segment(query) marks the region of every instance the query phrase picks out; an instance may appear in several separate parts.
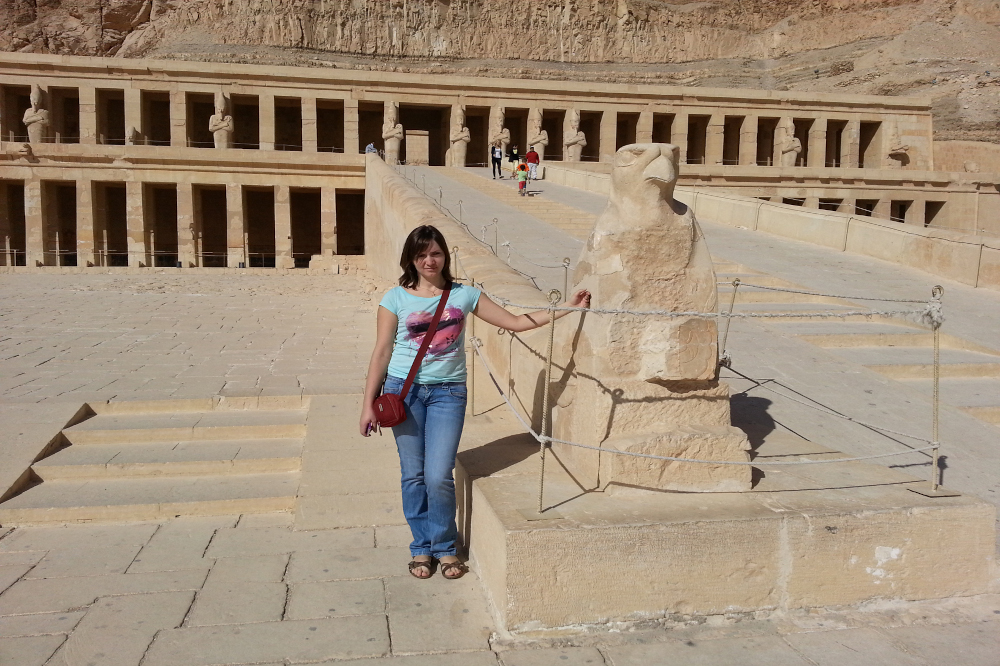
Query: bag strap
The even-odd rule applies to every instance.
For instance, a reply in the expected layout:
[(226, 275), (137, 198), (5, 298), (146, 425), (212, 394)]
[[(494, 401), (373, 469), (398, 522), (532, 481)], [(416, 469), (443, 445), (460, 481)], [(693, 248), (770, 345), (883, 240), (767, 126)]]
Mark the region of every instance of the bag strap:
[(451, 289), (450, 281), (445, 287), (441, 295), (440, 300), (432, 320), (424, 336), (423, 340), (400, 393), (400, 398), (404, 400), (412, 384), (422, 361), (430, 345), (431, 339), (436, 332), (437, 327), (444, 311)]

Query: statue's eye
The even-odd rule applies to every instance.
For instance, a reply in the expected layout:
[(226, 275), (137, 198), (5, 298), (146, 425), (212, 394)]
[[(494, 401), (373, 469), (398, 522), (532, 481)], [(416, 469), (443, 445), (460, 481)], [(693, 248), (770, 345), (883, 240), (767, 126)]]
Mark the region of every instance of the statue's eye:
[(616, 166), (623, 167), (627, 167), (633, 165), (641, 154), (645, 151), (641, 149), (630, 149), (627, 147), (619, 150), (616, 154)]

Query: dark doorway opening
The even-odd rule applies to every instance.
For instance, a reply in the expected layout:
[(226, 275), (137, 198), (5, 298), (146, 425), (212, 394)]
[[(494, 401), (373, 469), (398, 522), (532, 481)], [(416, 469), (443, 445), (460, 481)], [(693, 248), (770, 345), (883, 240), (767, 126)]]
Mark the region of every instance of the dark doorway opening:
[(7, 255), (5, 259), (5, 265), (26, 266), (26, 227), (25, 204), (25, 191), (23, 182), (0, 182), (0, 186), (5, 188), (6, 215), (7, 219), (7, 238), (2, 239), (3, 245), (2, 249)]
[[(382, 127), (384, 120), (384, 102), (359, 102), (359, 142), (362, 153), (369, 144), (373, 144), (380, 151), (384, 151), (384, 141), (382, 137)], [(404, 122), (404, 129), (407, 127)]]
[(818, 208), (821, 210), (834, 211), (838, 211), (843, 203), (843, 199), (819, 198)]
[(861, 122), (859, 130), (859, 168), (873, 168), (877, 169), (881, 167), (880, 134), (881, 122)]
[(672, 138), (672, 129), (674, 118), (674, 114), (658, 113), (653, 113), (652, 140), (655, 143), (665, 143), (669, 144), (673, 143)]
[(228, 217), (226, 187), (195, 187), (194, 197), (197, 237), (197, 250), (199, 257), (198, 265), (205, 267), (226, 267), (228, 250)]
[(757, 132), (756, 164), (759, 166), (772, 166), (774, 163), (775, 141), (775, 136), (779, 120), (778, 118), (759, 118)]
[(77, 220), (76, 187), (75, 183), (45, 182), (43, 186), (43, 263), (47, 266), (76, 266), (76, 228)]
[(826, 147), (825, 166), (830, 167), (842, 167), (843, 133), (846, 128), (847, 122), (842, 120), (828, 120), (827, 126)]
[(292, 255), (296, 268), (308, 268), (312, 255), (321, 255), (321, 191), (317, 189), (291, 189), (290, 194), (290, 205), (292, 248)]
[(706, 160), (707, 134), (708, 127), (710, 120), (710, 116), (704, 115), (690, 115), (688, 118), (688, 140), (687, 157), (686, 162), (689, 164), (704, 164)]
[(242, 95), (232, 95), (231, 102), (234, 129), (232, 139), (234, 148), (249, 149), (260, 149), (260, 125), (259, 100), (258, 96)]
[(617, 117), (616, 138), (616, 151), (624, 146), (636, 143), (637, 130), (640, 114), (636, 113), (618, 113)]
[(146, 185), (146, 243), (151, 260), (148, 265), (159, 267), (176, 267), (178, 246), (177, 225), (177, 192), (176, 185)]
[(244, 188), (244, 204), (249, 262), (249, 267), (264, 267), (271, 268), (275, 267), (275, 194), (273, 188), (260, 189), (250, 188)]
[(80, 109), (79, 92), (77, 88), (51, 88), (49, 92), (50, 112), (50, 117), (52, 124), (53, 142), (60, 143), (78, 144), (80, 140)]
[(3, 115), (0, 119), (2, 123), (2, 134), (5, 140), (13, 142), (28, 142), (28, 136), (27, 128), (23, 122), (24, 113), (30, 106), (30, 88), (25, 86), (2, 86), (3, 98)]
[(142, 117), (142, 132), (147, 145), (166, 146), (171, 145), (171, 124), (170, 101), (169, 93), (163, 92), (142, 91), (141, 95)]
[(214, 134), (208, 130), (211, 118), (214, 114), (214, 95), (206, 94), (188, 93), (186, 98), (187, 120), (187, 141), (189, 147), (214, 148)]
[(466, 166), (488, 166), (488, 137), (489, 107), (466, 107), (466, 125), (469, 129), (470, 135), (466, 158)]
[(549, 143), (545, 148), (544, 156), (544, 160), (559, 161), (563, 160), (563, 131), (565, 119), (565, 110), (553, 110), (543, 109), (542, 129), (546, 131), (548, 137)]
[[(450, 123), (450, 105), (445, 107), (401, 104), (399, 111), (400, 122), (406, 130), (420, 130), (428, 132), (428, 165), (433, 166), (445, 166), (445, 153), (449, 147)], [(406, 140), (402, 143), (400, 159), (405, 162), (406, 158)]]
[(600, 158), (600, 131), (603, 112), (599, 111), (581, 111), (579, 129), (585, 134), (587, 145), (583, 147), (581, 154), (581, 161), (597, 162)]
[(274, 118), (275, 138), (275, 149), (286, 151), (301, 151), (303, 147), (302, 130), (302, 117), (301, 98), (275, 98)]
[(786, 197), (782, 199), (782, 203), (786, 205), (799, 206), (803, 206), (805, 200), (802, 198), (792, 198)]
[(742, 128), (745, 118), (744, 116), (726, 116), (724, 120), (723, 133), (723, 153), (722, 160), (724, 165), (738, 165), (740, 158), (740, 144)]
[(907, 223), (907, 214), (913, 202), (905, 200), (892, 200), (890, 206), (890, 220), (902, 223)]
[(924, 227), (929, 226), (935, 222), (944, 207), (946, 202), (942, 201), (925, 201), (925, 210)]
[(95, 252), (101, 259), (102, 266), (128, 266), (127, 194), (125, 183), (100, 183), (95, 186), (95, 243), (101, 251)]
[(365, 250), (364, 221), (365, 195), (364, 190), (357, 190), (337, 189), (335, 194), (336, 204), (336, 224), (337, 254), (346, 255), (363, 255)]
[(529, 110), (525, 108), (505, 108), (504, 127), (510, 131), (510, 149), (517, 145), (520, 157), (527, 153), (527, 123), (529, 114)]
[(809, 135), (814, 122), (814, 119), (793, 119), (794, 136), (799, 139), (801, 150), (796, 159), (796, 166), (803, 167), (808, 166), (809, 140)]
[(344, 105), (343, 100), (317, 100), (317, 151), (322, 152), (330, 152), (343, 153), (345, 145), (344, 134)]
[(98, 143), (106, 145), (124, 145), (126, 129), (125, 122), (125, 115), (124, 94), (122, 90), (97, 90), (97, 121)]
[(867, 216), (869, 217), (873, 215), (875, 209), (879, 202), (879, 200), (870, 200), (858, 199), (855, 203), (855, 214), (861, 216)]

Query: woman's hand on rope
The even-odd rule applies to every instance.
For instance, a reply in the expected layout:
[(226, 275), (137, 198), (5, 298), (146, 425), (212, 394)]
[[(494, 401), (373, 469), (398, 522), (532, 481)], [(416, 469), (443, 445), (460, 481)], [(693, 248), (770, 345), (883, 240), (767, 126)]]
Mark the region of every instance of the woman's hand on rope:
[(591, 300), (591, 293), (587, 290), (578, 290), (567, 302), (570, 307), (576, 307), (589, 308)]

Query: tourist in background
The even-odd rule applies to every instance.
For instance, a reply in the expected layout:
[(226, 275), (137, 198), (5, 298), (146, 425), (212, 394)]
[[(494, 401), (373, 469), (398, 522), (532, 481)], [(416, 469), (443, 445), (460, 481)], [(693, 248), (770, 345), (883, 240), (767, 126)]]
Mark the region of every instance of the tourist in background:
[(513, 144), (510, 148), (507, 156), (510, 165), (511, 171), (511, 177), (515, 178), (516, 174), (515, 173), (516, 169), (519, 159), (519, 152), (517, 144)]
[(537, 180), (537, 168), (540, 161), (539, 154), (535, 151), (534, 146), (530, 146), (528, 151), (525, 155), (525, 162), (527, 163), (529, 170), (529, 176), (530, 180)]
[(502, 163), (503, 155), (502, 144), (497, 140), (490, 149), (493, 177), (495, 180), (498, 176), (502, 180)]
[(523, 157), (522, 159), (516, 168), (516, 178), (518, 182), (518, 188), (520, 196), (525, 196), (527, 193), (527, 183), (529, 176), (529, 169)]
[[(432, 333), (410, 389), (403, 398), (406, 419), (392, 428), (400, 459), (403, 512), (412, 533), (410, 574), (424, 580), (432, 575), (437, 561), (443, 577), (450, 579), (460, 578), (469, 570), (457, 557), (459, 537), (456, 522), (456, 500), (453, 470), (464, 423), (467, 398), (465, 332), (467, 317), (471, 312), (489, 324), (513, 333), (535, 329), (550, 322), (550, 311), (543, 310), (521, 315), (510, 313), (472, 286), (455, 282), (450, 272), (451, 255), (442, 232), (427, 224), (411, 231), (405, 241), (400, 259), (402, 273), (398, 285), (383, 295), (377, 315), (377, 335), (368, 370), (359, 426), (361, 434), (367, 437), (378, 427), (374, 403), (382, 392), (400, 395), (428, 334)], [(580, 289), (568, 303), (572, 307), (589, 307), (590, 293)], [(436, 329), (429, 331), (443, 295), (446, 300)], [(570, 312), (559, 311), (555, 315), (556, 319)]]

